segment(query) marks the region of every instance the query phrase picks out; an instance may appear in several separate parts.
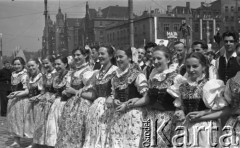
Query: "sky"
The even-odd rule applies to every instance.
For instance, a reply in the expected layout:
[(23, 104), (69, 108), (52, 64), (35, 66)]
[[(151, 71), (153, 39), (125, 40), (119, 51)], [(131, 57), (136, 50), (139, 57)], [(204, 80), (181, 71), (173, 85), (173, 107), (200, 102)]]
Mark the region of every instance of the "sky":
[[(3, 35), (2, 42), (3, 40), (3, 55), (11, 55), (18, 45), (24, 50), (31, 51), (36, 51), (42, 48), (42, 37), (44, 25), (44, 18), (43, 14), (44, 8), (44, 0), (0, 0), (0, 31)], [(85, 5), (87, 0), (48, 0), (48, 9), (52, 20), (56, 20), (55, 19), (59, 6), (61, 7), (63, 13), (67, 13), (67, 16), (73, 18), (80, 18), (84, 17), (85, 13)], [(200, 0), (133, 0), (134, 13), (140, 15), (144, 10), (148, 10), (158, 8), (163, 10), (166, 9), (167, 5), (178, 6), (185, 6), (187, 1), (191, 2), (191, 7), (194, 8), (199, 7), (201, 2)], [(94, 8), (97, 10), (99, 7), (103, 9), (111, 5), (127, 6), (129, 0), (88, 0), (89, 6), (90, 8)], [(201, 0), (205, 2), (211, 2), (215, 0)]]

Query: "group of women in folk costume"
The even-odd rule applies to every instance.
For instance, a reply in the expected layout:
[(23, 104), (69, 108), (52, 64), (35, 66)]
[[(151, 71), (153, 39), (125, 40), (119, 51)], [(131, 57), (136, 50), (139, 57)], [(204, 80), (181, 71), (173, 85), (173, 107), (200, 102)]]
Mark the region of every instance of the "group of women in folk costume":
[[(150, 74), (148, 80), (137, 65), (132, 62), (132, 53), (130, 49), (117, 49), (116, 51), (111, 47), (100, 47), (99, 52), (99, 60), (102, 66), (100, 70), (93, 71), (89, 63), (90, 50), (78, 48), (72, 52), (73, 58), (72, 68), (70, 71), (67, 57), (57, 57), (54, 59), (50, 56), (42, 59), (42, 66), (45, 72), (40, 72), (39, 67), (39, 62), (36, 60), (29, 60), (27, 64), (27, 71), (24, 67), (26, 62), (21, 58), (14, 58), (13, 63), (15, 70), (12, 75), (12, 88), (13, 92), (9, 95), (8, 113), (9, 129), (15, 141), (12, 145), (18, 145), (20, 138), (33, 138), (33, 146), (65, 148), (137, 148), (146, 146), (144, 142), (146, 139), (143, 127), (143, 122), (149, 119), (153, 122), (157, 121), (155, 127), (149, 127), (152, 132), (155, 128), (164, 125), (157, 135), (153, 134), (151, 139), (157, 139), (154, 143), (156, 147), (169, 147), (174, 146), (193, 147), (187, 143), (197, 144), (200, 147), (210, 147), (210, 143), (218, 143), (218, 139), (220, 135), (220, 131), (212, 131), (210, 138), (207, 130), (199, 131), (197, 137), (197, 143), (194, 143), (195, 129), (201, 126), (205, 127), (212, 126), (230, 125), (236, 127), (237, 130), (239, 110), (238, 111), (239, 97), (239, 73), (233, 78), (228, 81), (226, 87), (221, 80), (208, 80), (208, 66), (205, 56), (199, 53), (192, 53), (186, 57), (185, 61), (186, 73), (184, 76), (178, 74), (176, 69), (171, 66), (171, 55), (166, 47), (162, 46), (156, 46), (152, 52), (152, 61), (154, 68)], [(179, 138), (175, 136), (184, 131), (176, 131), (175, 128), (180, 125), (188, 130), (187, 135)], [(224, 115), (229, 115), (232, 117), (228, 120), (218, 120)]]

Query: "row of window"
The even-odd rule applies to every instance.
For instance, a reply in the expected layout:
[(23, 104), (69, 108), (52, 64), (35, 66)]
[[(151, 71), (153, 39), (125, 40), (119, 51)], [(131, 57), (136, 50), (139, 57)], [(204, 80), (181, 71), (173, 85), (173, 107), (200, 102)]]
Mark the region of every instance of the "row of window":
[[(200, 30), (200, 24), (196, 23), (195, 25), (194, 23), (194, 32), (199, 32)], [(202, 25), (202, 32), (207, 32), (207, 26), (204, 22)], [(213, 25), (211, 21), (209, 24), (209, 32), (213, 32)], [(216, 28), (219, 28), (221, 26), (218, 24), (216, 24)]]
[(170, 29), (170, 24), (163, 24), (163, 27), (164, 31), (172, 31), (176, 32), (179, 31), (180, 24), (173, 24), (173, 30)]
[(129, 29), (126, 30), (126, 29), (122, 30), (116, 32), (108, 33), (107, 36), (107, 41), (110, 42), (117, 40), (121, 40), (129, 38), (128, 37), (128, 35)]
[(225, 22), (230, 22), (228, 21), (233, 22), (234, 22), (235, 18), (234, 16), (228, 17), (230, 16), (225, 16)]
[[(230, 7), (226, 6), (225, 7), (225, 12), (234, 12), (234, 6), (230, 6), (232, 7), (228, 6)], [(240, 11), (240, 7), (238, 7), (238, 11)]]

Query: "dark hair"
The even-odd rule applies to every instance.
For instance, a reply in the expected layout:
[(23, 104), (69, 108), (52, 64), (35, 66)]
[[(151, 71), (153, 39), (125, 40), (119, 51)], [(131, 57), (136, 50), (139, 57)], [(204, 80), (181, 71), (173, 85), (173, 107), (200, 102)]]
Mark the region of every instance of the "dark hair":
[(157, 46), (157, 44), (153, 42), (149, 42), (145, 45), (144, 49), (145, 48), (146, 51), (148, 48), (152, 48), (153, 46), (153, 48)]
[(222, 36), (224, 40), (225, 37), (233, 37), (235, 43), (237, 40), (237, 38), (235, 33), (227, 31), (228, 32), (224, 32)]
[(54, 63), (55, 59), (53, 56), (49, 55), (50, 56), (47, 56), (41, 59), (43, 60), (47, 59), (48, 60), (52, 63)]
[(184, 43), (180, 41), (175, 41), (177, 42), (174, 42), (173, 46), (180, 44), (183, 44), (183, 46), (185, 46)]
[(209, 71), (208, 62), (205, 56), (201, 53), (195, 52), (190, 53), (187, 57), (186, 60), (190, 58), (195, 58), (199, 60), (200, 64), (206, 68), (205, 71), (206, 74), (206, 78), (209, 78)]
[(106, 48), (109, 55), (110, 56), (112, 56), (111, 60), (110, 60), (113, 65), (116, 65), (116, 59), (114, 57), (115, 52), (112, 46), (102, 46), (98, 49), (102, 48)]
[(61, 63), (67, 64), (66, 70), (67, 69), (69, 68), (68, 59), (67, 57), (66, 57), (59, 56), (55, 58), (55, 62), (57, 60), (61, 60), (63, 62)]
[(121, 48), (116, 50), (120, 50), (124, 51), (128, 58), (130, 58), (132, 62), (132, 52), (131, 47), (127, 48)]
[(100, 47), (96, 45), (96, 46), (89, 47), (92, 49), (96, 49), (97, 53), (98, 52)]
[(20, 62), (23, 66), (24, 67), (26, 63), (25, 62), (23, 58), (21, 57), (17, 57), (13, 59), (12, 63), (13, 65), (15, 61), (17, 60), (21, 61)]
[(193, 46), (200, 44), (202, 49), (207, 50), (208, 48), (208, 46), (205, 42), (201, 41), (194, 41), (192, 45)]
[(162, 45), (163, 46), (158, 46), (160, 45), (156, 46), (153, 50), (153, 53), (157, 51), (159, 51), (163, 52), (166, 58), (170, 60), (170, 63), (169, 64), (173, 63), (172, 62), (172, 58), (169, 48), (166, 47)]
[(28, 61), (28, 62), (33, 61), (37, 64), (39, 65), (41, 63), (37, 60), (39, 59), (34, 58), (30, 58)]
[(74, 55), (76, 51), (80, 50), (78, 51), (80, 51), (82, 55), (87, 56), (86, 58), (86, 62), (89, 62), (90, 58), (90, 50), (88, 49), (82, 48), (78, 47), (80, 48), (77, 48), (72, 51), (72, 55)]

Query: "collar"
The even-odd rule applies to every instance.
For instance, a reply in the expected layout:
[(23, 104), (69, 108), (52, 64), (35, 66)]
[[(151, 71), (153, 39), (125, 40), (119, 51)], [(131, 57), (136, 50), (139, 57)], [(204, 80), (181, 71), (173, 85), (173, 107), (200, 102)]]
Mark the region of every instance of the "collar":
[(87, 62), (83, 64), (79, 67), (76, 67), (76, 70), (79, 70), (87, 66), (89, 64)]
[(42, 73), (38, 73), (33, 79), (31, 78), (30, 77), (29, 83), (34, 83), (39, 80), (42, 76)]
[(151, 73), (149, 77), (151, 79), (156, 79), (160, 82), (166, 79), (167, 74), (171, 73), (175, 71), (175, 69), (171, 68), (169, 68), (160, 73), (155, 69), (157, 68), (154, 68)]
[[(229, 60), (231, 57), (237, 57), (237, 55), (235, 51), (234, 51), (230, 57), (229, 56)], [(226, 60), (228, 60), (226, 54), (226, 50), (223, 55)]]
[(28, 72), (26, 71), (28, 70), (24, 69), (23, 70), (17, 73), (16, 72), (15, 70), (12, 74), (13, 76), (14, 77), (21, 75)]
[(206, 75), (204, 74), (203, 73), (202, 77), (196, 78), (198, 79), (194, 82), (191, 82), (188, 76), (188, 73), (187, 73), (183, 76), (187, 79), (187, 83), (192, 86), (194, 86), (198, 85), (201, 81), (205, 79)]
[(121, 77), (122, 76), (128, 72), (131, 65), (130, 63), (129, 65), (123, 72), (119, 67), (116, 71), (116, 75), (117, 77)]
[(142, 60), (139, 64), (139, 66), (143, 66), (145, 64)]

